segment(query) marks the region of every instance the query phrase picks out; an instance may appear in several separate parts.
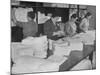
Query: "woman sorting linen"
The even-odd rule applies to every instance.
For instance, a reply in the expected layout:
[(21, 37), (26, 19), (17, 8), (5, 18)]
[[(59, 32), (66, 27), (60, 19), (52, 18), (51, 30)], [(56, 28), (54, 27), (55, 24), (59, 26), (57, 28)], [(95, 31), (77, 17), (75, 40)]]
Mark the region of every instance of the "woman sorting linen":
[(84, 32), (88, 31), (89, 27), (89, 21), (91, 17), (91, 15), (92, 15), (89, 11), (82, 20), (80, 24), (80, 29), (83, 33)]
[(23, 38), (30, 37), (35, 37), (37, 32), (38, 32), (38, 26), (36, 22), (34, 22), (35, 14), (35, 13), (31, 11), (27, 13), (27, 18), (28, 22), (23, 22), (17, 21), (16, 16), (14, 19), (15, 24), (23, 29)]
[(65, 30), (66, 36), (72, 36), (76, 34), (76, 31), (77, 27), (75, 23), (76, 19), (77, 19), (77, 15), (75, 14), (74, 13), (71, 17), (71, 19), (67, 22), (65, 26)]
[(57, 40), (62, 36), (64, 35), (64, 32), (61, 31), (59, 25), (58, 27), (57, 23), (60, 17), (58, 15), (54, 14), (53, 14), (51, 18), (52, 19), (47, 20), (44, 24), (44, 34), (47, 35), (48, 38), (53, 40)]

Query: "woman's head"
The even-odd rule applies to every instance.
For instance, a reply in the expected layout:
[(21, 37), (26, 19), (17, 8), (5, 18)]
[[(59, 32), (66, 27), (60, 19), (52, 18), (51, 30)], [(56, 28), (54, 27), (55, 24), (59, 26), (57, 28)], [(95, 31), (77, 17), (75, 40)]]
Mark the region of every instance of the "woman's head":
[(35, 17), (35, 13), (33, 11), (29, 11), (31, 12), (28, 12), (27, 16), (28, 20), (29, 21), (34, 20)]
[(56, 23), (60, 18), (60, 16), (59, 16), (55, 14), (55, 16), (53, 13), (52, 18)]
[(92, 15), (89, 11), (85, 16), (85, 18), (90, 19)]
[(77, 17), (77, 14), (73, 14), (71, 17), (71, 20), (76, 21)]

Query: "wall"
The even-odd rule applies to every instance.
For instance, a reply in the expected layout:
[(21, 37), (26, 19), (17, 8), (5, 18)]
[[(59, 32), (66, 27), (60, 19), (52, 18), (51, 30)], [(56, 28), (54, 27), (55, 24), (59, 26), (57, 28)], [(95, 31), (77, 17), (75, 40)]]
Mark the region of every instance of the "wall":
[(92, 13), (92, 17), (90, 21), (90, 29), (96, 29), (96, 6), (87, 6), (87, 10)]

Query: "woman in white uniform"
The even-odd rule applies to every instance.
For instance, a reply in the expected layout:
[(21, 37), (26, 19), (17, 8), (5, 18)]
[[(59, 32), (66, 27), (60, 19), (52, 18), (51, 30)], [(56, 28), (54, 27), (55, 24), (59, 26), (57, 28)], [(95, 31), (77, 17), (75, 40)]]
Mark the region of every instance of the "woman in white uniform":
[(66, 35), (71, 36), (73, 36), (76, 32), (77, 27), (75, 23), (76, 19), (77, 19), (77, 15), (75, 14), (74, 13), (71, 17), (71, 19), (66, 23), (65, 27), (65, 31)]
[(82, 32), (84, 32), (88, 31), (89, 27), (89, 21), (91, 17), (92, 14), (89, 12), (88, 12), (83, 19), (80, 24), (80, 28)]

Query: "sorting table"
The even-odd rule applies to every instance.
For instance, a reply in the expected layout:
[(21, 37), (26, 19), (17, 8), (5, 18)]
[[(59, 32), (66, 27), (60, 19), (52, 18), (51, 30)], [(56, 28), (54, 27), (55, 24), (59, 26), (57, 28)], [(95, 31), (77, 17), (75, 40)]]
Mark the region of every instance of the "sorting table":
[(77, 51), (72, 51), (69, 56), (68, 59), (69, 60), (67, 60), (62, 64), (61, 65), (59, 69), (60, 73), (62, 71), (68, 71), (76, 65), (81, 61), (87, 57), (87, 56), (91, 56), (91, 55), (95, 49), (95, 44), (93, 45), (83, 45), (83, 51), (79, 51), (75, 50)]

